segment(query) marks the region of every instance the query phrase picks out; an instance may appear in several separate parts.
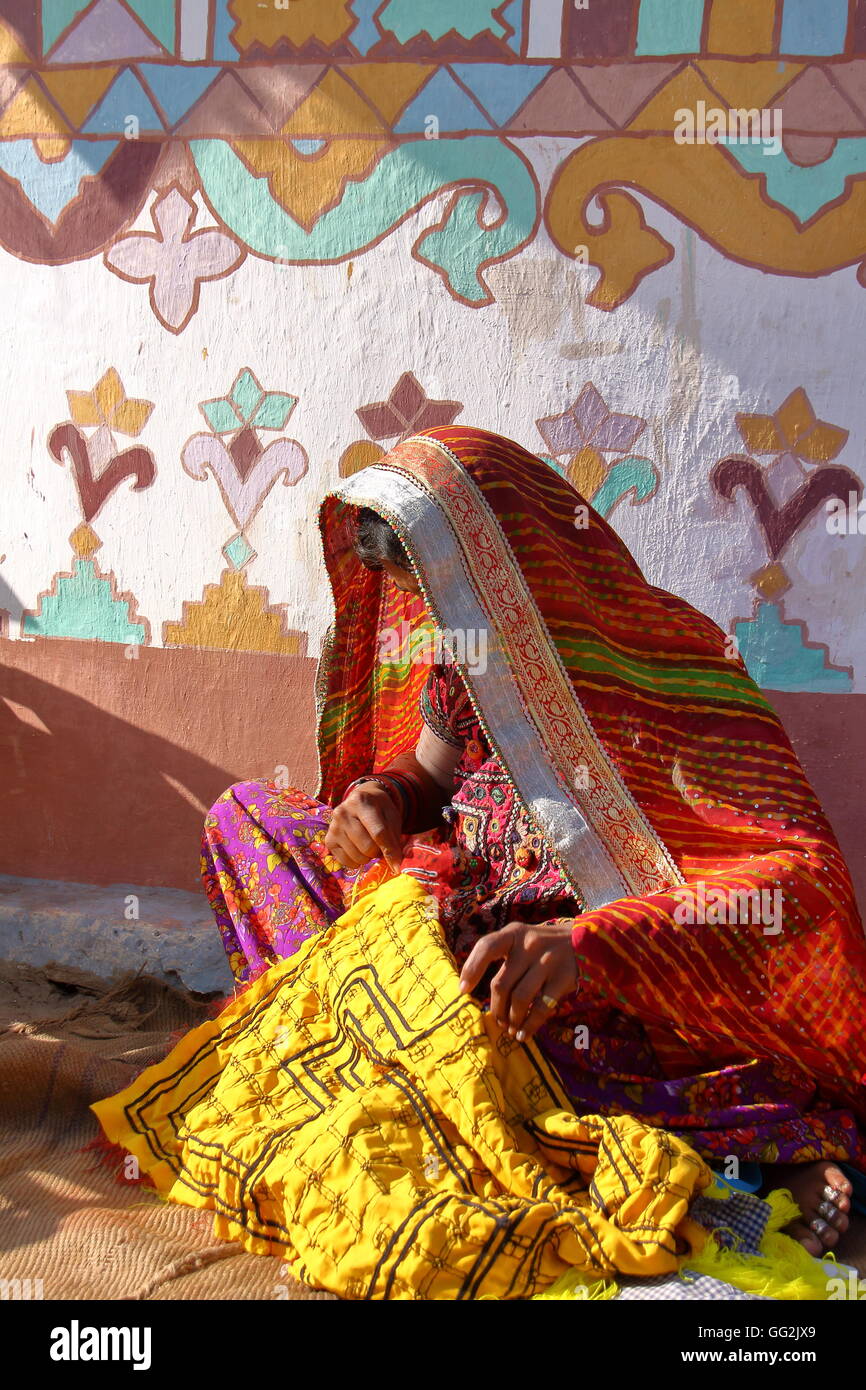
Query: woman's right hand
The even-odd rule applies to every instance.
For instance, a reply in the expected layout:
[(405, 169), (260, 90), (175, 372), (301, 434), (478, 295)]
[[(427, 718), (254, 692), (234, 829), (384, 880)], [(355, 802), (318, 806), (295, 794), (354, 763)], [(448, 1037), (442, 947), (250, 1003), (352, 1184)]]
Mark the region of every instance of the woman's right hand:
[(326, 848), (342, 866), (351, 869), (358, 868), (374, 857), (383, 857), (394, 873), (399, 872), (403, 854), (401, 814), (388, 792), (374, 782), (366, 782), (353, 788), (344, 800), (333, 810), (325, 840)]

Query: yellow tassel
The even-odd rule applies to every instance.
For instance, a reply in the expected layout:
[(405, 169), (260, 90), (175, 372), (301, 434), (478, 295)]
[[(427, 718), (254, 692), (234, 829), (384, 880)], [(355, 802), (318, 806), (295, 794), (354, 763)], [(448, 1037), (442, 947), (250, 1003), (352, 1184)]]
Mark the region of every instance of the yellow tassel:
[(705, 1274), (730, 1284), (742, 1291), (778, 1300), (826, 1301), (829, 1296), (828, 1277), (821, 1261), (810, 1255), (799, 1242), (780, 1230), (802, 1214), (788, 1191), (779, 1188), (763, 1198), (772, 1208), (758, 1255), (745, 1255), (718, 1245), (711, 1239), (706, 1240), (700, 1250), (684, 1259), (687, 1273)]
[(614, 1298), (619, 1290), (615, 1281), (602, 1279), (592, 1280), (590, 1276), (571, 1269), (561, 1276), (547, 1290), (533, 1297), (533, 1301), (558, 1300), (602, 1301)]
[[(744, 1254), (718, 1245), (709, 1233), (692, 1221), (688, 1223), (688, 1236), (693, 1246), (692, 1253), (683, 1259), (679, 1277), (687, 1284), (693, 1275), (707, 1275), (745, 1292), (776, 1300), (793, 1301), (824, 1301), (829, 1299), (829, 1280), (823, 1261), (810, 1255), (799, 1242), (782, 1233), (782, 1229), (802, 1214), (789, 1191), (778, 1188), (762, 1199), (772, 1208), (758, 1254)], [(569, 1270), (543, 1293), (534, 1296), (534, 1300), (604, 1300), (614, 1298), (619, 1290), (615, 1280), (595, 1279), (576, 1270)], [(714, 1183), (701, 1194), (723, 1202), (733, 1195), (733, 1189)]]
[(788, 1189), (775, 1189), (762, 1199), (770, 1205), (771, 1210), (766, 1229), (767, 1234), (775, 1233), (802, 1216), (802, 1212)]

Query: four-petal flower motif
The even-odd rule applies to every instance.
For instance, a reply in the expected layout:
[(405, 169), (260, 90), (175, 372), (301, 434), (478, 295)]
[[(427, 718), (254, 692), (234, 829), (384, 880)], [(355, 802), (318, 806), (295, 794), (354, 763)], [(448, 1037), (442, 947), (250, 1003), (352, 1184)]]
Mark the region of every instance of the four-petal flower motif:
[(182, 332), (198, 309), (201, 282), (225, 277), (240, 265), (247, 254), (233, 239), (217, 228), (192, 229), (197, 215), (196, 205), (175, 185), (157, 199), (151, 211), (155, 232), (132, 232), (120, 239), (105, 254), (105, 264), (122, 278), (135, 283), (149, 283), (151, 308), (162, 326), (176, 334)]

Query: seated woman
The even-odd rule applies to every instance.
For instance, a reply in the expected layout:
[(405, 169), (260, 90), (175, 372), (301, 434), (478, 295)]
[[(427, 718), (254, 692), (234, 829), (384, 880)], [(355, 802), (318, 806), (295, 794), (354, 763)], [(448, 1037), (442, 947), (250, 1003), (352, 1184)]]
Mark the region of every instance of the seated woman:
[[(203, 877), (237, 981), (248, 982), (332, 921), (382, 877), (403, 870), (429, 883), (465, 988), (487, 998), (494, 1020), (519, 1041), (533, 1036), (560, 1074), (578, 1114), (632, 1114), (678, 1135), (730, 1177), (740, 1164), (760, 1163), (767, 1187), (790, 1187), (803, 1215), (790, 1231), (814, 1254), (833, 1247), (848, 1226), (853, 1187), (866, 1165), (866, 1101), (861, 1044), (866, 954), (847, 867), (781, 725), (717, 626), (682, 600), (648, 584), (619, 538), (558, 474), (518, 445), (486, 432), (457, 426), (433, 429), (401, 444), (324, 501), (320, 520), (336, 610), (318, 681), (321, 786), (317, 798), (260, 781), (230, 787), (206, 818)], [(435, 650), (437, 632), (448, 634), (454, 658)]]

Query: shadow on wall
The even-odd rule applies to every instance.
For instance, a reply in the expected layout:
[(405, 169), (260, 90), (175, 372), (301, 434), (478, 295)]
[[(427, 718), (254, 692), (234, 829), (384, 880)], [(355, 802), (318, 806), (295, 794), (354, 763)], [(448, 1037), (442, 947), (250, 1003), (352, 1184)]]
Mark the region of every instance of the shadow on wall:
[(42, 642), (0, 642), (0, 754), (5, 782), (0, 815), (0, 873), (102, 884), (121, 882), (197, 890), (201, 824), (207, 808), (233, 781), (272, 776), (312, 791), (316, 778), (313, 660), (211, 650), (141, 648), (135, 659), (125, 659), (123, 646), (53, 639)]
[[(0, 750), (5, 782), (0, 809), (0, 873), (102, 884), (123, 882), (197, 890), (198, 850), (203, 816), (216, 797), (234, 781), (271, 776), (313, 792), (316, 781), (314, 659), (199, 649), (141, 648), (133, 660), (114, 644), (54, 639), (0, 643)], [(866, 861), (862, 854), (866, 798), (862, 771), (866, 749), (866, 696), (769, 692), (765, 692), (782, 720), (837, 835), (852, 872), (862, 912), (866, 903)]]
[(0, 637), (8, 637), (8, 628), (10, 616), (20, 617), (21, 609), (20, 601), (0, 573)]

